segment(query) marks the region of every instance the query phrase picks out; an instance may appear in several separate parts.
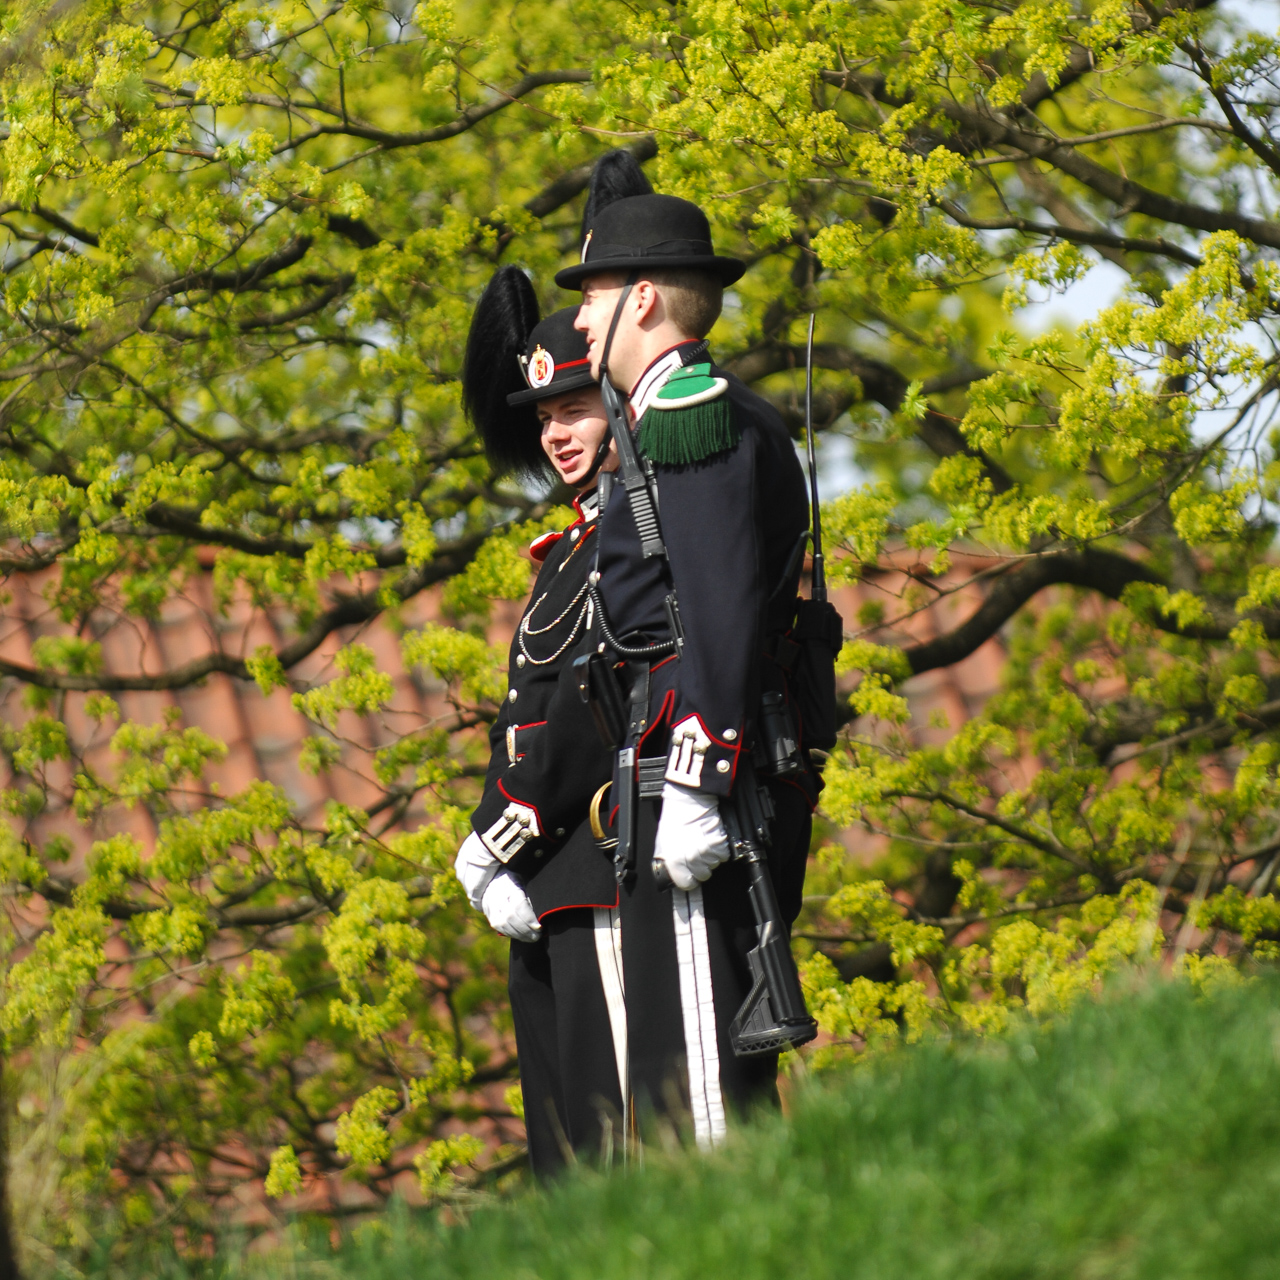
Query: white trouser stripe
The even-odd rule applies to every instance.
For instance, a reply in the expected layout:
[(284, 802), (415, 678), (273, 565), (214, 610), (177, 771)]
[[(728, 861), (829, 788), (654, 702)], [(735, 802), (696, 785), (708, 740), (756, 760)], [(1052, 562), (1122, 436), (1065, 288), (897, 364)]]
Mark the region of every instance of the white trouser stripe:
[(621, 923), (617, 909), (595, 907), (593, 911), (595, 945), (599, 970), (609, 1018), (615, 1052), (621, 1096), (626, 1108), (629, 1090), (627, 1029), (621, 945)]
[(677, 889), (672, 890), (673, 911), (692, 1115), (696, 1142), (702, 1149), (716, 1145), (724, 1138), (726, 1130), (719, 1072), (719, 1060), (713, 992), (702, 890), (700, 885), (687, 893)]

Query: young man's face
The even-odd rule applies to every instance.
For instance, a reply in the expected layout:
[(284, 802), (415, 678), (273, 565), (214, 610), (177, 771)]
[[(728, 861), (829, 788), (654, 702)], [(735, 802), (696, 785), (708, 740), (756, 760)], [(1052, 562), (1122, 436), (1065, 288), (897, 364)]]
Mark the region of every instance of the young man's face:
[[(573, 327), (586, 334), (592, 375), (599, 381), (601, 360), (605, 342), (625, 280), (618, 274), (605, 274), (588, 278), (583, 285), (581, 306)], [(625, 318), (620, 321), (619, 330), (626, 324)]]
[[(587, 387), (538, 401), (535, 407), (541, 424), (541, 445), (565, 485), (577, 487), (585, 481), (608, 430), (600, 392), (597, 387)], [(607, 460), (604, 469), (610, 469)]]

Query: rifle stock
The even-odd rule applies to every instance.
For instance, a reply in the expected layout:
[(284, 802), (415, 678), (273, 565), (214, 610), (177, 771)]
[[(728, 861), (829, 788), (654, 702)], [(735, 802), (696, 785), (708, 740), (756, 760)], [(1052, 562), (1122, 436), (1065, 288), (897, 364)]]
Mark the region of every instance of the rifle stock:
[(818, 1025), (808, 1013), (790, 945), (789, 932), (783, 920), (765, 858), (772, 808), (768, 796), (748, 768), (722, 812), (736, 859), (746, 864), (749, 894), (758, 929), (758, 943), (747, 955), (754, 984), (731, 1023), (730, 1038), (735, 1053), (743, 1058), (797, 1047), (815, 1038)]

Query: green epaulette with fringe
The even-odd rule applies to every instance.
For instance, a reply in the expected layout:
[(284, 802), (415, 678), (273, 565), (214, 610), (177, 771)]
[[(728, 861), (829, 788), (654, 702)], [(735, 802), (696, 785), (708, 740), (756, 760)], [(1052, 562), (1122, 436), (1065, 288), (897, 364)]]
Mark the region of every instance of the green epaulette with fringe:
[(710, 363), (700, 363), (676, 370), (651, 402), (640, 424), (637, 442), (639, 451), (656, 464), (667, 466), (690, 465), (735, 447), (741, 437), (731, 403), (726, 394), (729, 385), (725, 379), (712, 376)]

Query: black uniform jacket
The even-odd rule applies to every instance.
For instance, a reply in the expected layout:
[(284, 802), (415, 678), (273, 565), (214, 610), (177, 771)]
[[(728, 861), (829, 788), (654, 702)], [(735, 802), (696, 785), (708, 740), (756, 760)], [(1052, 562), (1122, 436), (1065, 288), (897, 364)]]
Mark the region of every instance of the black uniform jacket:
[(562, 533), (545, 535), (533, 544), (532, 554), (543, 561), (510, 651), (508, 695), (490, 731), (491, 756), (481, 800), (471, 821), (489, 848), (521, 876), (538, 917), (566, 907), (616, 905), (616, 886), (610, 857), (598, 848), (586, 820), (588, 800), (611, 778), (612, 760), (577, 694), (552, 721), (548, 714), (560, 678), (588, 630), (591, 615), (585, 585), (594, 560), (597, 525), (594, 494), (576, 506), (579, 518)]
[[(692, 465), (656, 468), (660, 526), (669, 557), (644, 559), (630, 507), (622, 491), (616, 491), (601, 518), (599, 553), (600, 593), (614, 633), (625, 643), (629, 634), (659, 638), (669, 634), (663, 602), (674, 582), (685, 639), (682, 657), (653, 667), (649, 735), (671, 729), (667, 780), (724, 797), (731, 792), (743, 746), (750, 746), (763, 690), (786, 688), (767, 656), (769, 643), (792, 626), (802, 556), (795, 555), (808, 527), (807, 490), (797, 454), (778, 412), (731, 374), (713, 367), (713, 376), (724, 378), (740, 439), (735, 447)], [(644, 743), (643, 754), (658, 754), (653, 741)]]
[[(671, 568), (658, 559), (644, 560), (625, 492), (615, 486), (597, 534), (601, 585), (615, 634), (666, 638), (668, 628), (662, 602), (674, 574), (685, 637), (684, 658), (656, 659), (652, 669), (650, 729), (642, 753), (653, 756), (668, 750), (667, 733), (692, 719), (707, 737), (706, 749), (671, 750), (676, 765), (700, 763), (699, 788), (717, 794), (729, 794), (744, 740), (749, 746), (762, 691), (787, 691), (785, 675), (768, 656), (770, 640), (791, 627), (800, 568), (793, 554), (808, 525), (803, 473), (780, 416), (734, 376), (714, 370), (726, 380), (742, 434), (736, 448), (689, 467), (656, 469), (661, 525)], [(582, 703), (570, 665), (565, 665), (544, 713), (550, 737), (565, 747), (530, 753), (502, 776), (503, 790), (513, 796), (538, 797), (538, 827), (543, 831), (574, 827), (610, 771), (612, 761), (594, 757), (591, 770), (557, 762), (559, 751), (595, 752), (599, 741), (588, 709)], [(525, 841), (507, 865), (527, 875), (537, 841)], [(811, 806), (816, 802), (816, 780), (807, 775), (799, 782)], [(577, 641), (577, 653), (586, 653), (598, 643), (598, 632)], [(501, 807), (492, 803), (476, 812), (498, 817)]]

